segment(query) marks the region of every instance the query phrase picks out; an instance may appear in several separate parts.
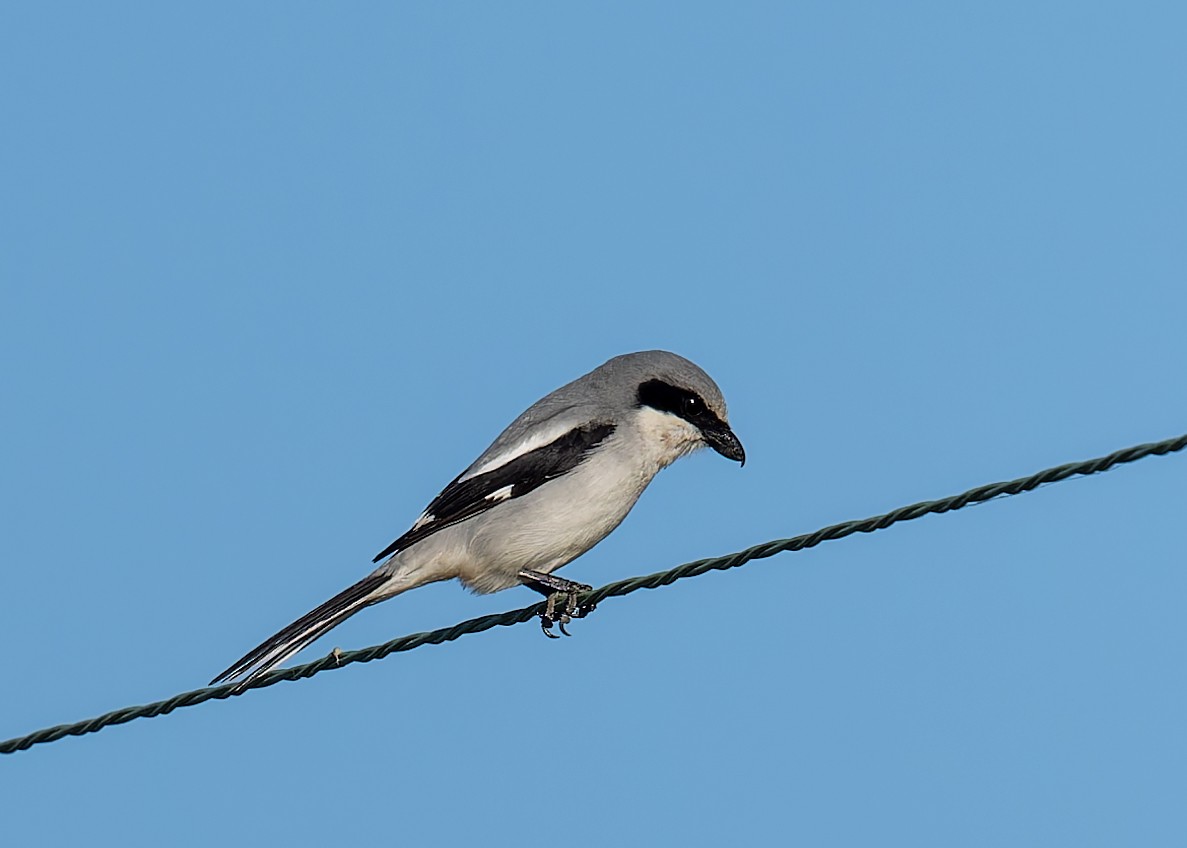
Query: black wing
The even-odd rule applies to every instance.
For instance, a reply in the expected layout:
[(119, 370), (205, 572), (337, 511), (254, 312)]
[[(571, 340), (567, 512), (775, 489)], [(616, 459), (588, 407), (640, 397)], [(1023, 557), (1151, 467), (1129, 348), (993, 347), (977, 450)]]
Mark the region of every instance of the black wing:
[(463, 480), (456, 478), (430, 503), (423, 517), (413, 528), (390, 544), (374, 558), (376, 562), (408, 547), (442, 529), (477, 515), (505, 501), (527, 494), (546, 482), (561, 476), (575, 468), (588, 454), (614, 431), (615, 424), (591, 423), (571, 430), (550, 443), (520, 456), (491, 471)]

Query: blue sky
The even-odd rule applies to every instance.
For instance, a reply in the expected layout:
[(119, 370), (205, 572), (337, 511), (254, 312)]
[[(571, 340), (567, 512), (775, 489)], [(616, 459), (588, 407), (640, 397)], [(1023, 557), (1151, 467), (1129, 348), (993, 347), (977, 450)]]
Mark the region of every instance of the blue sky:
[[(0, 164), (0, 349), (4, 363), (2, 639), (7, 648), (0, 738), (196, 688), (268, 634), (368, 572), (370, 559), (530, 401), (622, 351), (666, 347), (700, 362), (724, 388), (748, 465), (701, 454), (663, 473), (619, 531), (563, 573), (596, 585), (1186, 431), (1187, 57), (1181, 4), (1062, 3), (245, 5), (29, 4), (0, 11), (0, 69), (7, 84)], [(23, 845), (205, 845), (212, 841), (563, 844), (1181, 845), (1187, 837), (1182, 527), (1187, 460), (1176, 455), (606, 603), (559, 643), (527, 624), (0, 758), (6, 842)], [(440, 584), (364, 612), (304, 654), (302, 660), (533, 602), (526, 589), (479, 598)]]

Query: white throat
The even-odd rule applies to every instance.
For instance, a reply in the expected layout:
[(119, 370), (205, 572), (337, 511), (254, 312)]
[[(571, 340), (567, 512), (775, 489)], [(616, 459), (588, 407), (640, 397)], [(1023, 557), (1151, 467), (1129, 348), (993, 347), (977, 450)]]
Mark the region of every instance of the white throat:
[(645, 451), (657, 466), (657, 470), (664, 468), (683, 456), (704, 446), (703, 438), (698, 428), (678, 416), (644, 406), (636, 410), (634, 423)]

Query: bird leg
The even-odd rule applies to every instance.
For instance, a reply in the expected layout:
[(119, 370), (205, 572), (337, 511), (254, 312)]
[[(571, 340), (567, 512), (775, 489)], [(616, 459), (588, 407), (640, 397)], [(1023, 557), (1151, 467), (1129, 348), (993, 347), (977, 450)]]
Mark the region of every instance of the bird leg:
[(560, 638), (550, 629), (556, 623), (564, 636), (571, 636), (565, 628), (566, 624), (576, 618), (583, 618), (595, 608), (595, 604), (579, 604), (580, 596), (591, 591), (594, 587), (542, 572), (524, 569), (517, 574), (524, 585), (545, 596), (547, 600), (545, 610), (540, 613), (541, 630), (548, 638)]

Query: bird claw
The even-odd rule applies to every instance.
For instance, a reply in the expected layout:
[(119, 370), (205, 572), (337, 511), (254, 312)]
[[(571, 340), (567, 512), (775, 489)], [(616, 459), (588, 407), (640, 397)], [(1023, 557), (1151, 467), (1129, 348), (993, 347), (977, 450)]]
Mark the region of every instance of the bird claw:
[[(557, 592), (549, 596), (545, 610), (540, 613), (540, 620), (542, 631), (547, 637), (555, 639), (560, 637), (552, 631), (553, 624), (557, 626), (561, 634), (567, 637), (572, 635), (565, 627), (575, 619), (583, 618), (596, 608), (596, 604), (577, 604), (578, 592)], [(556, 609), (563, 598), (563, 606), (560, 610)], [(583, 591), (590, 591), (592, 587), (583, 587)]]
[(578, 602), (582, 595), (592, 591), (592, 586), (571, 581), (548, 574), (526, 570), (520, 572), (520, 576), (529, 587), (547, 595), (545, 609), (539, 614), (542, 631), (546, 637), (553, 639), (561, 638), (551, 630), (555, 624), (564, 636), (571, 636), (566, 627), (572, 620), (585, 617), (596, 608), (596, 604)]

